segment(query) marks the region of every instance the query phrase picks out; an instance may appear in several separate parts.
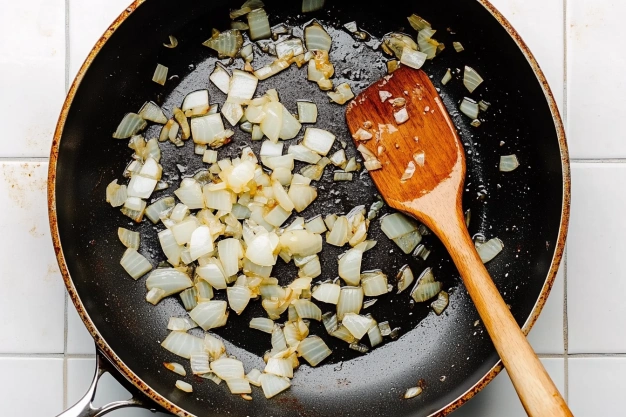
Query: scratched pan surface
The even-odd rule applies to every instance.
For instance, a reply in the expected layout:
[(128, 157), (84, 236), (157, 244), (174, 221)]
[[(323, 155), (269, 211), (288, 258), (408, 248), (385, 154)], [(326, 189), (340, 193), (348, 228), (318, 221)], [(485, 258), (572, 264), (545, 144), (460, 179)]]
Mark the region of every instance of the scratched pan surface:
[[(400, 339), (386, 342), (365, 355), (350, 351), (342, 341), (328, 338), (321, 324), (312, 322), (311, 333), (322, 335), (335, 352), (317, 369), (303, 364), (296, 373), (291, 390), (269, 401), (255, 388), (252, 403), (227, 393), (227, 386), (185, 378), (195, 386), (191, 396), (173, 388), (178, 375), (165, 371), (161, 362), (180, 360), (158, 346), (167, 334), (167, 318), (186, 314), (177, 297), (168, 298), (155, 307), (145, 302), (144, 278), (134, 283), (118, 264), (124, 250), (115, 233), (120, 225), (142, 232), (141, 252), (155, 264), (165, 259), (156, 243), (156, 232), (164, 227), (147, 222), (135, 225), (104, 201), (106, 184), (120, 176), (132, 153), (126, 142), (113, 140), (111, 134), (126, 111), (137, 111), (146, 99), (161, 103), (168, 113), (191, 91), (208, 87), (213, 102), (223, 102), (225, 97), (207, 80), (217, 58), (200, 43), (209, 37), (211, 28), (227, 29), (229, 8), (240, 3), (153, 0), (130, 8), (98, 46), (79, 76), (83, 80), (72, 88), (57, 131), (51, 159), (51, 222), (59, 259), (71, 296), (99, 346), (135, 385), (162, 406), (175, 413), (205, 416), (301, 416), (370, 415), (424, 416), (451, 412), (493, 377), (498, 369), (498, 358), (459, 277), (446, 252), (433, 236), (425, 236), (424, 243), (433, 250), (426, 263), (404, 255), (381, 234), (378, 220), (372, 223), (370, 235), (379, 244), (364, 256), (363, 270), (379, 268), (393, 278), (400, 267), (408, 262), (417, 274), (429, 265), (450, 293), (450, 305), (442, 316), (433, 315), (426, 303), (410, 306), (408, 294), (382, 296), (369, 310), (379, 322), (385, 320), (400, 328)], [(349, 81), (355, 94), (385, 74), (385, 58), (368, 43), (355, 41), (340, 26), (354, 20), (376, 38), (394, 30), (414, 34), (405, 17), (414, 12), (428, 19), (448, 48), (425, 68), (440, 91), (465, 144), (468, 166), (464, 206), (473, 213), (469, 233), (502, 238), (506, 249), (487, 266), (519, 324), (529, 328), (547, 297), (561, 255), (567, 222), (569, 179), (566, 149), (561, 125), (552, 100), (524, 52), (486, 5), (471, 1), (393, 2), (393, 8), (375, 1), (329, 0), (325, 10), (305, 16), (298, 12), (300, 2), (266, 2), (272, 26), (282, 22), (298, 27), (315, 17), (325, 24), (334, 38), (331, 59), (336, 69), (335, 84)], [(346, 154), (356, 155), (344, 121), (345, 107), (330, 103), (316, 85), (305, 81), (306, 72), (293, 67), (259, 84), (258, 93), (276, 87), (288, 109), (295, 113), (297, 99), (313, 99), (319, 107), (318, 127), (330, 130), (347, 143)], [(318, 184), (320, 198), (302, 214), (308, 218), (319, 213), (346, 212), (358, 204), (370, 205), (378, 195), (365, 171), (352, 182), (333, 184), (330, 167)], [(228, 326), (215, 331), (247, 368), (263, 366), (262, 355), (270, 346), (269, 335), (246, 329), (250, 318), (263, 315), (259, 302), (253, 302), (240, 317), (231, 313)], [(173, 188), (153, 194), (153, 199), (172, 193), (182, 178), (204, 167), (190, 142), (181, 149), (162, 143), (164, 176)], [(457, 70), (467, 64), (477, 69), (486, 81), (472, 96), (492, 103), (480, 128), (470, 127), (468, 118), (455, 111), (460, 100), (467, 94)], [(338, 248), (326, 247), (321, 255), (324, 279), (336, 277)], [(219, 150), (220, 158), (235, 156), (241, 147), (249, 144), (249, 135), (235, 128), (235, 142)], [(522, 165), (513, 173), (498, 172), (499, 155), (516, 153)], [(162, 87), (150, 81), (157, 62), (166, 65), (172, 78)], [(295, 267), (279, 262), (273, 275), (285, 283), (295, 275)], [(421, 379), (425, 382), (424, 393), (408, 402), (400, 397)], [(173, 33), (181, 42), (176, 49), (166, 49), (161, 45)], [(453, 69), (454, 80), (444, 87), (439, 82), (448, 67)], [(461, 41), (466, 51), (456, 54), (451, 41)], [(147, 138), (157, 137), (159, 129), (153, 126), (146, 131)], [(256, 50), (255, 68), (265, 61)]]

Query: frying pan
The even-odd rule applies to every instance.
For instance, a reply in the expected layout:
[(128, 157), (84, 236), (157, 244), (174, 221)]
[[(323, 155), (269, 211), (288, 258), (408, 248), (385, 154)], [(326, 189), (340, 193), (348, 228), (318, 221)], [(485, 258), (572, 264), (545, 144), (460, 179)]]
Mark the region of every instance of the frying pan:
[[(169, 112), (192, 90), (209, 88), (212, 102), (223, 102), (224, 96), (207, 81), (217, 57), (200, 43), (210, 37), (211, 28), (228, 29), (228, 9), (240, 7), (240, 1), (153, 0), (137, 1), (126, 9), (96, 44), (71, 87), (55, 133), (49, 169), (49, 212), (55, 250), (69, 294), (97, 345), (101, 365), (106, 365), (137, 393), (135, 399), (95, 410), (90, 406), (93, 385), (85, 399), (69, 412), (73, 415), (100, 415), (113, 408), (134, 405), (162, 408), (178, 415), (230, 416), (447, 415), (485, 386), (502, 369), (499, 359), (445, 249), (431, 234), (423, 241), (432, 251), (426, 262), (403, 254), (381, 233), (378, 221), (372, 222), (370, 238), (378, 240), (377, 248), (365, 254), (363, 269), (380, 268), (392, 277), (406, 262), (418, 273), (429, 265), (450, 293), (450, 305), (441, 317), (429, 311), (427, 304), (411, 304), (407, 294), (384, 296), (369, 310), (378, 321), (388, 320), (401, 336), (363, 355), (351, 350), (342, 341), (329, 339), (320, 323), (311, 324), (311, 333), (323, 336), (334, 352), (324, 363), (314, 369), (305, 364), (296, 372), (291, 389), (268, 401), (256, 389), (250, 402), (228, 393), (226, 386), (187, 378), (195, 387), (191, 396), (173, 388), (178, 376), (163, 369), (162, 362), (179, 360), (158, 345), (167, 336), (167, 318), (186, 314), (177, 297), (169, 297), (155, 307), (145, 302), (144, 278), (134, 283), (118, 264), (124, 249), (115, 236), (120, 225), (142, 232), (141, 252), (155, 265), (164, 258), (156, 241), (157, 228), (148, 222), (134, 224), (104, 201), (106, 184), (120, 176), (132, 153), (123, 142), (110, 137), (125, 112), (138, 110), (145, 100), (155, 100)], [(465, 145), (468, 169), (463, 207), (471, 210), (470, 233), (501, 238), (506, 247), (487, 267), (519, 325), (528, 332), (539, 314), (552, 285), (564, 247), (568, 219), (570, 182), (568, 154), (562, 123), (543, 74), (517, 33), (487, 1), (447, 0), (417, 3), (403, 0), (385, 4), (372, 0), (329, 0), (323, 10), (305, 15), (299, 12), (300, 2), (268, 0), (266, 4), (272, 26), (283, 22), (299, 28), (314, 17), (323, 23), (334, 38), (331, 56), (336, 68), (335, 84), (348, 81), (356, 94), (386, 73), (385, 62), (373, 39), (392, 31), (412, 32), (405, 17), (415, 12), (429, 20), (448, 49), (424, 67), (438, 88)], [(330, 130), (347, 143), (347, 156), (355, 155), (344, 121), (345, 108), (329, 102), (315, 84), (306, 82), (304, 71), (293, 67), (259, 84), (258, 93), (276, 87), (288, 109), (294, 112), (296, 99), (312, 99), (319, 105), (318, 127)], [(379, 197), (366, 172), (351, 182), (333, 184), (329, 168), (318, 185), (321, 197), (303, 214), (307, 219), (319, 213), (346, 212), (356, 205), (369, 205)], [(263, 315), (259, 303), (252, 302), (240, 317), (231, 313), (228, 326), (214, 331), (248, 369), (263, 366), (262, 355), (270, 347), (269, 336), (246, 330), (250, 318)], [(204, 167), (189, 142), (182, 150), (164, 142), (162, 163), (171, 189), (153, 194), (153, 198), (172, 193), (182, 178)], [(470, 120), (456, 110), (467, 92), (460, 81), (464, 64), (477, 69), (486, 81), (473, 97), (491, 102), (478, 129), (469, 125)], [(335, 278), (339, 248), (329, 247), (322, 252), (323, 277)], [(235, 156), (250, 136), (237, 128), (233, 143), (219, 150), (221, 158)], [(504, 174), (498, 171), (499, 156), (514, 153), (522, 163), (516, 171)], [(374, 37), (367, 42), (358, 41), (340, 28), (352, 20)], [(170, 78), (163, 88), (150, 80), (157, 62), (169, 67)], [(402, 394), (422, 380), (424, 391), (418, 398), (403, 401)], [(278, 264), (273, 275), (284, 279), (294, 277), (293, 265)], [(171, 33), (181, 42), (175, 50), (162, 47)], [(448, 67), (457, 77), (445, 87), (439, 83)], [(451, 41), (461, 41), (466, 51), (455, 53)], [(257, 53), (253, 66), (258, 67), (269, 59)], [(159, 127), (147, 128), (146, 138), (158, 136)]]

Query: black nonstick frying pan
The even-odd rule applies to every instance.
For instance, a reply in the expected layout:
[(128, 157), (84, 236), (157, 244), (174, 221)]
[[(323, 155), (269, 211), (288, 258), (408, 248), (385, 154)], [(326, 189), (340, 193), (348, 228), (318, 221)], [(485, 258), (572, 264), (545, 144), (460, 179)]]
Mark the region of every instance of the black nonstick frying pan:
[[(369, 236), (379, 241), (376, 249), (366, 253), (362, 270), (380, 268), (392, 277), (407, 262), (417, 273), (430, 265), (450, 293), (450, 307), (438, 317), (425, 304), (410, 304), (408, 294), (387, 294), (369, 310), (378, 321), (388, 320), (400, 330), (398, 340), (389, 341), (364, 355), (348, 349), (345, 343), (326, 337), (322, 324), (312, 323), (310, 333), (322, 335), (335, 353), (317, 368), (301, 365), (289, 390), (268, 401), (255, 389), (252, 402), (230, 394), (226, 386), (187, 378), (194, 386), (194, 394), (186, 394), (173, 387), (178, 376), (163, 369), (162, 362), (180, 360), (160, 347), (169, 317), (186, 313), (177, 297), (169, 297), (155, 307), (145, 302), (144, 278), (134, 283), (118, 264), (124, 249), (117, 239), (116, 230), (121, 226), (142, 232), (141, 252), (155, 264), (164, 259), (155, 237), (159, 228), (146, 221), (135, 225), (104, 201), (106, 184), (120, 177), (133, 152), (110, 136), (125, 113), (138, 110), (146, 100), (155, 100), (169, 112), (191, 91), (208, 87), (213, 102), (224, 102), (224, 97), (207, 79), (217, 59), (211, 50), (201, 45), (214, 27), (221, 30), (229, 28), (228, 10), (240, 7), (240, 1), (152, 0), (134, 2), (110, 27), (91, 52), (71, 88), (54, 137), (49, 170), (49, 205), (52, 234), (58, 259), (69, 294), (106, 360), (138, 394), (132, 403), (117, 403), (112, 408), (142, 403), (140, 396), (153, 400), (148, 402), (178, 415), (215, 416), (419, 416), (446, 415), (464, 403), (489, 382), (501, 369), (498, 357), (446, 251), (432, 235), (423, 240), (432, 251), (426, 262), (403, 254), (381, 233), (378, 221), (373, 222)], [(550, 291), (562, 255), (568, 222), (570, 181), (568, 155), (562, 123), (545, 79), (532, 55), (505, 19), (487, 1), (451, 0), (428, 2), (353, 0), (328, 0), (323, 10), (308, 14), (300, 13), (301, 2), (265, 1), (272, 26), (283, 22), (298, 28), (314, 18), (322, 22), (334, 38), (331, 56), (336, 68), (335, 83), (350, 82), (355, 95), (386, 73), (385, 59), (373, 40), (361, 43), (341, 28), (346, 22), (355, 21), (376, 39), (391, 31), (413, 32), (405, 18), (414, 12), (424, 17), (438, 30), (436, 38), (448, 48), (422, 68), (431, 76), (462, 137), (467, 155), (467, 173), (464, 209), (471, 209), (470, 233), (502, 238), (506, 248), (487, 267), (518, 322), (528, 333)], [(330, 103), (316, 85), (305, 81), (305, 70), (293, 67), (259, 84), (258, 93), (276, 87), (285, 106), (294, 113), (296, 99), (313, 99), (319, 107), (318, 127), (330, 130), (347, 143), (347, 155), (356, 155), (344, 121), (345, 107)], [(329, 168), (318, 185), (321, 197), (303, 214), (307, 219), (319, 213), (346, 212), (355, 206), (377, 201), (376, 189), (365, 172), (352, 182), (334, 183)], [(270, 347), (269, 336), (246, 330), (250, 318), (263, 315), (260, 303), (253, 302), (240, 317), (231, 313), (228, 325), (214, 332), (226, 340), (228, 351), (243, 361), (247, 369), (263, 366), (262, 355)], [(153, 194), (153, 199), (171, 193), (185, 175), (191, 175), (204, 166), (189, 142), (181, 150), (168, 143), (162, 143), (162, 165), (172, 189)], [(472, 96), (492, 103), (478, 128), (457, 110), (459, 102), (468, 94), (461, 81), (464, 64), (477, 69), (486, 81)], [(324, 277), (336, 277), (338, 248), (329, 247), (321, 255)], [(219, 150), (220, 158), (235, 156), (251, 135), (236, 129), (233, 143)], [(522, 164), (512, 173), (498, 171), (499, 156), (515, 153)], [(170, 78), (163, 88), (150, 80), (158, 62), (169, 67)], [(425, 388), (419, 397), (403, 401), (402, 394), (422, 380)], [(278, 264), (273, 275), (291, 279), (295, 271), (293, 265)], [(71, 415), (96, 416), (96, 411), (78, 411), (89, 406), (89, 396)], [(456, 78), (445, 87), (439, 84), (448, 67)], [(162, 47), (171, 33), (180, 43), (174, 50)], [(461, 41), (466, 51), (455, 53), (451, 41)], [(158, 137), (159, 127), (149, 127), (145, 137)], [(256, 53), (255, 68), (268, 59)], [(251, 145), (258, 152), (260, 142)]]

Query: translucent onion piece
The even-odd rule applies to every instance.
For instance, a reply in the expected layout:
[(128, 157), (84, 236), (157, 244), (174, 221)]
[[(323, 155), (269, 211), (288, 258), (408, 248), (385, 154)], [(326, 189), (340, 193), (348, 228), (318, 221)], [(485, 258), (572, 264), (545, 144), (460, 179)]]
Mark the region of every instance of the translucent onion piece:
[(461, 52), (465, 49), (464, 48), (460, 42), (453, 42), (453, 46), (456, 52)]
[(411, 232), (397, 238), (393, 239), (396, 244), (405, 254), (410, 254), (417, 246), (421, 242), (422, 238), (418, 230), (415, 230)]
[(414, 276), (412, 271), (409, 265), (404, 265), (400, 270), (397, 276), (398, 284), (397, 282), (398, 290), (398, 294), (405, 290), (412, 284), (414, 280)]
[(305, 225), (305, 229), (312, 233), (319, 234), (320, 234), (326, 231), (327, 229), (323, 219), (320, 214), (311, 219), (306, 221)]
[(477, 119), (479, 112), (479, 107), (477, 103), (473, 100), (467, 97), (464, 97), (459, 108), (461, 112), (472, 119)]
[(246, 23), (238, 21), (235, 21), (231, 22), (231, 29), (235, 29), (239, 30), (244, 31), (249, 29), (249, 27)]
[(311, 102), (303, 101), (297, 101), (298, 115), (298, 121), (301, 123), (316, 123), (317, 119), (318, 112), (316, 104)]
[(196, 282), (195, 287), (197, 295), (197, 300), (201, 302), (204, 301), (208, 301), (212, 299), (214, 295), (213, 289), (208, 282), (200, 280), (201, 281)]
[(232, 203), (231, 194), (228, 190), (224, 190), (210, 191), (210, 189), (205, 186), (203, 191), (204, 197), (206, 203), (206, 207), (210, 209), (219, 210), (226, 212), (230, 212), (232, 209)]
[(288, 150), (288, 154), (294, 155), (294, 160), (295, 160), (311, 164), (316, 164), (322, 157), (308, 148), (302, 145), (290, 145)]
[(304, 358), (311, 366), (316, 366), (320, 363), (332, 353), (331, 351), (321, 338), (317, 336), (309, 336), (300, 343), (298, 347), (298, 354)]
[(302, 142), (302, 145), (319, 154), (319, 155), (326, 156), (330, 150), (335, 140), (335, 135), (325, 130), (316, 128), (307, 128), (305, 132), (304, 138)]
[(360, 170), (361, 166), (356, 162), (356, 158), (354, 157), (352, 157), (347, 163), (345, 168), (344, 169), (345, 172), (352, 172)]
[(387, 49), (387, 53), (391, 54), (393, 53), (400, 60), (404, 52), (404, 47), (408, 48), (412, 51), (418, 51), (418, 46), (414, 40), (407, 35), (400, 33), (390, 33), (392, 34), (385, 35), (383, 39), (383, 50)]
[(250, 11), (264, 6), (264, 3), (260, 0), (247, 0), (240, 9), (234, 10), (230, 12), (230, 18), (234, 20), (239, 17), (243, 16), (249, 13)]
[(263, 132), (272, 142), (276, 143), (278, 140), (282, 126), (283, 116), (283, 110), (284, 108), (282, 104), (277, 102), (271, 102), (264, 105), (264, 112), (266, 115), (262, 121), (260, 127)]
[(219, 385), (222, 381), (222, 379), (220, 378), (212, 372), (211, 372), (204, 374), (198, 376), (201, 377), (201, 378), (210, 380), (216, 384), (217, 385)]
[(413, 231), (417, 230), (417, 223), (412, 219), (400, 213), (394, 213), (383, 217), (381, 220), (381, 229), (389, 239), (395, 239)]
[(479, 106), (480, 111), (487, 111), (491, 104), (490, 103), (483, 100), (480, 100), (478, 104)]
[(226, 276), (227, 277), (235, 275), (239, 270), (239, 259), (243, 258), (243, 249), (239, 240), (232, 238), (221, 240), (218, 244), (218, 248), (219, 258)]
[(270, 266), (275, 265), (276, 261), (274, 254), (274, 250), (276, 249), (278, 242), (278, 237), (272, 233), (270, 234), (266, 233), (264, 234), (260, 234), (253, 238), (247, 247), (245, 257), (255, 264), (262, 266)]
[(268, 38), (271, 36), (271, 31), (267, 15), (264, 9), (260, 8), (251, 11), (247, 16), (248, 22), (250, 29), (250, 39), (254, 41), (256, 40)]
[(172, 331), (161, 344), (162, 347), (170, 352), (187, 359), (190, 359), (192, 353), (204, 351), (202, 338), (200, 338), (181, 331)]
[(354, 248), (349, 250), (339, 259), (338, 266), (338, 275), (349, 285), (355, 286), (360, 284), (361, 276), (360, 271), (363, 252), (358, 249)]
[(254, 368), (246, 375), (246, 379), (253, 385), (259, 387), (261, 386), (260, 377), (263, 374), (258, 369)]
[(302, 5), (302, 12), (305, 13), (316, 11), (322, 9), (324, 5), (325, 1), (326, 0), (303, 0)]
[(148, 290), (155, 288), (161, 288), (164, 292), (163, 298), (176, 293), (193, 286), (193, 283), (187, 274), (174, 268), (160, 268), (153, 271), (146, 280), (146, 286)]
[(220, 358), (211, 362), (211, 369), (216, 375), (222, 379), (227, 381), (233, 379), (245, 379), (245, 374), (243, 364), (242, 362), (236, 359), (226, 358)]
[(210, 107), (209, 100), (209, 94), (208, 90), (199, 90), (188, 94), (185, 98), (182, 105), (182, 110), (186, 117), (192, 117), (202, 115), (208, 113)]
[(471, 93), (484, 81), (480, 75), (472, 68), (466, 65), (464, 71), (463, 83), (469, 91)]
[(291, 385), (289, 379), (270, 374), (262, 374), (259, 378), (264, 394), (267, 399), (271, 398), (283, 391), (287, 390)]
[(315, 256), (315, 258), (310, 261), (300, 268), (298, 272), (298, 276), (301, 277), (315, 278), (321, 275), (322, 271), (321, 270), (321, 265), (319, 257)]
[(253, 318), (250, 322), (250, 323), (249, 327), (255, 329), (271, 334), (273, 330), (274, 326), (274, 324), (273, 320), (266, 318), (262, 318), (258, 317), (260, 318)]
[(413, 14), (407, 18), (410, 24), (415, 30), (420, 31), (426, 28), (430, 29), (431, 27), (430, 23), (425, 20), (419, 16), (415, 14)]
[(149, 198), (157, 184), (157, 180), (138, 175), (134, 175), (131, 179), (128, 185), (127, 191), (127, 195), (130, 197)]
[(374, 322), (371, 318), (352, 313), (346, 313), (342, 321), (343, 326), (347, 328), (354, 337), (359, 340), (363, 338), (368, 331), (372, 326)]
[(293, 231), (284, 232), (280, 237), (280, 243), (282, 247), (288, 250), (291, 255), (300, 256), (307, 256), (319, 253), (322, 249), (322, 240), (320, 235), (314, 234), (304, 230), (291, 230)]
[(238, 104), (243, 104), (252, 98), (257, 88), (258, 80), (255, 76), (244, 71), (235, 69), (231, 78), (227, 102)]
[(193, 392), (193, 387), (189, 383), (179, 380), (177, 380), (175, 384), (176, 388), (184, 392), (189, 393)]
[(140, 234), (137, 232), (131, 231), (127, 229), (120, 227), (118, 230), (118, 236), (123, 245), (128, 248), (138, 249), (140, 244)]
[(450, 70), (451, 69), (447, 69), (447, 70), (444, 76), (441, 81), (442, 85), (446, 85), (452, 78), (452, 76)]
[(277, 43), (275, 47), (276, 49), (276, 54), (279, 59), (289, 59), (294, 56), (304, 54), (304, 48), (301, 39), (297, 38), (293, 38)]
[(443, 291), (441, 291), (438, 295), (437, 299), (431, 303), (431, 307), (435, 312), (437, 315), (441, 315), (446, 308), (447, 308), (449, 301), (449, 297), (447, 292)]
[(334, 171), (333, 181), (337, 182), (340, 181), (352, 181), (353, 179), (353, 175), (352, 173), (348, 173), (341, 171)]
[(418, 33), (417, 41), (419, 48), (419, 50), (427, 55), (427, 59), (433, 59), (440, 50), (439, 47), (440, 43), (433, 39), (430, 38), (434, 35), (435, 31), (430, 29), (424, 29)]
[(208, 226), (200, 226), (193, 231), (189, 244), (189, 250), (192, 261), (194, 261), (201, 257), (209, 254), (214, 251), (213, 239), (210, 230)]
[(306, 27), (305, 32), (305, 37), (306, 47), (309, 51), (320, 50), (326, 51), (330, 51), (332, 40), (330, 36), (320, 24), (314, 21), (312, 24)]
[(148, 260), (142, 255), (138, 253), (136, 249), (129, 247), (125, 252), (120, 262), (121, 265), (124, 269), (132, 278), (136, 280), (151, 270), (152, 266)]
[(164, 85), (167, 79), (168, 69), (168, 67), (166, 67), (160, 64), (157, 64), (152, 80), (153, 81), (158, 84), (163, 85)]
[(181, 183), (180, 188), (173, 193), (182, 201), (190, 210), (201, 209), (205, 207), (205, 205), (201, 186), (195, 179), (191, 178), (185, 178)]
[(337, 304), (339, 300), (341, 289), (340, 285), (329, 283), (323, 283), (314, 289), (312, 293), (312, 297), (319, 301), (331, 304)]
[(299, 300), (295, 300), (293, 303), (296, 309), (298, 316), (303, 319), (311, 319), (315, 320), (320, 321), (322, 314), (320, 309), (315, 304), (307, 300), (301, 299)]
[(168, 324), (167, 329), (173, 331), (186, 331), (199, 326), (189, 318), (185, 317), (181, 318), (182, 317), (170, 317)]
[(192, 319), (201, 327), (205, 330), (223, 326), (225, 325), (226, 321), (225, 317), (227, 317), (226, 311), (227, 305), (226, 301), (218, 300), (212, 300), (199, 303), (189, 314)]
[(240, 30), (232, 29), (217, 34), (202, 44), (218, 52), (218, 57), (221, 59), (227, 57), (234, 58), (237, 54), (243, 44), (243, 39)]
[(231, 309), (235, 311), (238, 315), (241, 314), (248, 304), (251, 298), (252, 293), (250, 289), (246, 286), (239, 286), (235, 285), (235, 286), (227, 288), (227, 296), (229, 305)]
[(336, 87), (335, 91), (327, 93), (327, 94), (332, 101), (338, 104), (342, 105), (353, 98), (355, 97), (348, 83), (342, 83)]
[(317, 197), (317, 190), (313, 187), (306, 185), (292, 185), (289, 190), (288, 195), (289, 198), (292, 202), (296, 211), (301, 212), (307, 208)]
[(167, 123), (167, 118), (159, 106), (153, 102), (146, 102), (142, 107), (140, 111), (139, 110), (139, 115), (145, 120), (151, 121), (155, 123), (163, 124)]
[(282, 119), (282, 124), (281, 129), (279, 133), (279, 139), (286, 140), (295, 138), (301, 129), (301, 125), (299, 121), (283, 106)]
[(162, 249), (168, 260), (168, 262), (174, 266), (178, 266), (180, 262), (182, 247), (177, 243), (175, 238), (171, 230), (167, 229), (158, 233), (159, 241)]
[(182, 221), (172, 226), (171, 229), (178, 244), (180, 245), (184, 245), (190, 242), (192, 233), (196, 228), (200, 226), (199, 222), (196, 217), (192, 216), (188, 216)]
[(275, 227), (280, 227), (289, 217), (292, 213), (285, 210), (279, 205), (268, 212), (264, 219), (267, 223)]
[(281, 377), (293, 378), (293, 369), (291, 364), (291, 360), (288, 359), (270, 358), (264, 370), (265, 373), (272, 374)]
[(252, 392), (251, 389), (250, 384), (248, 380), (244, 378), (233, 378), (226, 381), (229, 389), (232, 394), (249, 394)]
[(373, 272), (365, 273), (361, 275), (361, 280), (364, 293), (365, 296), (377, 296), (385, 294), (389, 291), (387, 287), (388, 283), (387, 276), (380, 271), (375, 271)]
[(476, 249), (483, 263), (487, 263), (493, 259), (503, 250), (504, 246), (503, 242), (497, 238), (493, 238), (486, 242), (479, 245), (479, 244), (476, 245)]
[(216, 360), (220, 358), (226, 351), (224, 343), (221, 340), (210, 334), (206, 334), (203, 341), (204, 345), (204, 349), (208, 352), (212, 360)]
[(254, 75), (260, 80), (264, 80), (286, 69), (291, 65), (291, 61), (280, 59), (276, 60), (269, 65), (262, 67), (255, 71), (254, 70)]
[(342, 149), (333, 154), (330, 158), (330, 161), (334, 166), (343, 168), (346, 166), (347, 162), (345, 151)]
[(349, 239), (348, 234), (349, 227), (347, 218), (344, 216), (339, 216), (333, 223), (331, 232), (327, 235), (326, 240), (328, 244), (341, 247), (347, 243)]
[(212, 83), (221, 91), (225, 94), (229, 93), (231, 78), (230, 74), (217, 62), (215, 67), (209, 78)]
[(332, 313), (333, 312), (328, 312), (322, 315), (322, 321), (327, 332), (331, 334), (338, 329), (338, 324), (337, 315)]
[(255, 124), (253, 127), (252, 134), (252, 140), (261, 140), (263, 137), (263, 133), (260, 127), (260, 126)]
[(401, 64), (402, 64), (415, 69), (420, 69), (423, 65), (427, 59), (428, 55), (422, 52), (414, 50), (410, 48), (405, 46), (403, 50), (402, 55), (400, 59)]
[(354, 313), (358, 314), (361, 310), (363, 302), (364, 293), (362, 287), (342, 287), (339, 299), (337, 306), (337, 318), (341, 321), (346, 313)]
[(207, 373), (211, 371), (209, 363), (209, 357), (208, 353), (203, 351), (199, 352), (194, 352), (191, 354), (190, 363), (193, 375), (198, 375)]
[(186, 376), (186, 371), (182, 365), (178, 363), (173, 362), (169, 363), (165, 362), (163, 364), (165, 368), (177, 374), (182, 376)]
[(272, 350), (276, 352), (285, 350), (287, 349), (287, 345), (283, 330), (278, 324), (275, 324), (272, 334), (271, 340)]
[(178, 42), (177, 38), (172, 35), (169, 35), (169, 40), (170, 40), (169, 44), (164, 43), (163, 46), (170, 49), (176, 48), (178, 44)]
[(339, 325), (335, 331), (331, 334), (332, 336), (344, 341), (349, 344), (351, 344), (357, 342), (357, 340), (344, 325)]
[[(241, 48), (240, 53), (241, 57), (247, 62), (249, 62), (253, 61), (254, 57), (253, 47), (252, 44), (247, 44)], [(248, 27), (247, 26), (246, 30), (250, 28)]]
[(191, 119), (191, 132), (195, 144), (208, 144), (210, 145), (216, 141), (219, 135), (223, 134), (225, 129), (220, 115), (218, 114), (208, 114), (210, 115), (198, 117)]
[(513, 171), (519, 167), (519, 162), (517, 156), (514, 154), (510, 155), (505, 155), (500, 157), (499, 170), (502, 172), (509, 172)]
[(371, 328), (367, 332), (370, 343), (371, 346), (374, 347), (381, 343), (382, 343), (383, 339), (381, 331), (377, 323), (373, 320), (372, 319), (373, 324)]
[(404, 395), (404, 398), (407, 399), (413, 398), (421, 394), (423, 390), (421, 387), (414, 387), (407, 389), (407, 390)]
[(221, 113), (224, 117), (232, 126), (236, 126), (243, 116), (244, 112), (242, 106), (238, 104), (230, 102), (226, 102), (222, 107)]
[(123, 205), (127, 198), (127, 189), (126, 185), (121, 185), (117, 184), (117, 180), (113, 180), (106, 188), (106, 201), (111, 204), (112, 207), (118, 207)]
[(421, 275), (418, 279), (416, 284), (411, 292), (411, 297), (417, 302), (423, 302), (428, 300), (434, 297), (441, 291), (442, 287), (441, 282), (436, 282), (432, 272), (431, 268), (427, 268)]
[(135, 135), (147, 127), (147, 123), (140, 115), (133, 113), (127, 113), (122, 120), (113, 134), (113, 138), (118, 139), (125, 139)]

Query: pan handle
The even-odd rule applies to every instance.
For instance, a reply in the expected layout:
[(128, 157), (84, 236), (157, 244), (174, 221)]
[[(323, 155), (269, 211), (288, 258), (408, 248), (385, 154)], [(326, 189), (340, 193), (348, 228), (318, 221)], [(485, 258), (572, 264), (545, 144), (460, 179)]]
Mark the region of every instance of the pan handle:
[(138, 407), (147, 409), (156, 413), (155, 407), (143, 399), (135, 395), (128, 400), (112, 402), (101, 407), (94, 407), (93, 403), (96, 393), (97, 386), (100, 379), (104, 373), (109, 373), (115, 377), (116, 371), (109, 362), (99, 350), (97, 350), (96, 361), (96, 368), (93, 380), (86, 394), (74, 405), (56, 417), (99, 417), (118, 409), (130, 407)]

